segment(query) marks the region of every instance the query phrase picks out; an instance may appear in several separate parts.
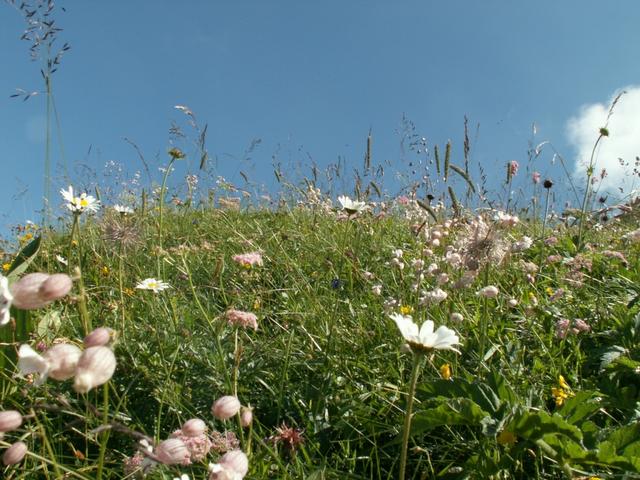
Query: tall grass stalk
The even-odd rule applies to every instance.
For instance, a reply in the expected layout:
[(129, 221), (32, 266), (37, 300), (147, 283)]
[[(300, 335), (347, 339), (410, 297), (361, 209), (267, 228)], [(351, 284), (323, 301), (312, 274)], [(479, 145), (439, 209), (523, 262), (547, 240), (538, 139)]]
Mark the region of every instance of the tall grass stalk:
[(159, 212), (158, 235), (158, 246), (157, 269), (157, 273), (158, 277), (163, 277), (161, 269), (162, 261), (163, 235), (163, 215), (164, 199), (166, 188), (166, 183), (170, 172), (174, 163), (179, 156), (177, 155), (171, 154), (171, 159), (164, 173), (163, 179), (159, 196)]
[(423, 354), (413, 353), (413, 362), (408, 394), (407, 399), (407, 403), (403, 428), (403, 433), (399, 471), (398, 480), (404, 480), (405, 476), (408, 448), (408, 444), (410, 435), (413, 405), (417, 382), (423, 358)]
[[(105, 455), (107, 447), (107, 443), (110, 435), (108, 429), (100, 433), (100, 447), (99, 454), (96, 477), (96, 480), (101, 480), (103, 472), (104, 466)], [(109, 381), (102, 386), (103, 396), (103, 411), (102, 424), (107, 426), (109, 419)]]
[(594, 162), (596, 149), (603, 137), (609, 136), (606, 128), (602, 128), (598, 137), (594, 145), (591, 153), (589, 165), (587, 169), (587, 178), (584, 195), (580, 212), (579, 230), (578, 234), (577, 247), (579, 251), (582, 247), (582, 241), (584, 230), (585, 219), (587, 207), (591, 193), (591, 185), (595, 168)]

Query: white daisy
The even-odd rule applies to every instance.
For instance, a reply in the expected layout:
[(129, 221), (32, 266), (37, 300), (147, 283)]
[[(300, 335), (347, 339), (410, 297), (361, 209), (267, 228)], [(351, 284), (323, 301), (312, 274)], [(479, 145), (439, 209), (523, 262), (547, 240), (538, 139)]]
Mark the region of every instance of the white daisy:
[(459, 339), (454, 330), (450, 329), (445, 326), (441, 326), (434, 332), (434, 322), (430, 320), (425, 321), (420, 329), (413, 321), (411, 316), (394, 313), (389, 316), (396, 322), (401, 333), (413, 351), (418, 352), (428, 352), (434, 350), (451, 350), (457, 353), (461, 353), (453, 346), (460, 345)]
[(134, 210), (130, 207), (117, 204), (112, 206), (114, 210), (122, 215), (129, 215), (134, 213)]
[(74, 191), (72, 186), (68, 186), (68, 190), (61, 189), (60, 192), (66, 202), (66, 206), (72, 213), (82, 213), (86, 211), (97, 212), (100, 207), (100, 202), (94, 197), (84, 192), (78, 196), (74, 195)]
[(346, 211), (350, 214), (353, 214), (361, 212), (367, 209), (367, 206), (365, 202), (351, 200), (348, 196), (339, 196), (338, 200), (341, 205), (342, 209)]
[(166, 289), (171, 288), (169, 284), (157, 279), (153, 278), (148, 278), (137, 284), (136, 288), (143, 290), (150, 290), (156, 293), (162, 291)]

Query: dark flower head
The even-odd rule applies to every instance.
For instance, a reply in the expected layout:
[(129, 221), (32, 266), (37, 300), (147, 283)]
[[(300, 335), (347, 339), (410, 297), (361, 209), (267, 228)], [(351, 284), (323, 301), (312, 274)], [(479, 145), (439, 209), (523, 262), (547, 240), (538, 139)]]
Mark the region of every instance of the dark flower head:
[(543, 184), (543, 187), (546, 189), (550, 189), (553, 185), (553, 181), (549, 179), (546, 179)]

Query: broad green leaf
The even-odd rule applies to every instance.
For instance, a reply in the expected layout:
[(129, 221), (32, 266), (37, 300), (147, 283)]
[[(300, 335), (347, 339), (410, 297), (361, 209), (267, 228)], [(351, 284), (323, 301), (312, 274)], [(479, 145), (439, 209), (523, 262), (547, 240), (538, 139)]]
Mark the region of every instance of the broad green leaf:
[(557, 412), (551, 415), (543, 411), (522, 411), (515, 416), (514, 420), (510, 426), (510, 430), (516, 435), (527, 439), (531, 441), (542, 439), (544, 435), (551, 434), (556, 434), (563, 435), (580, 444), (582, 440), (582, 433), (580, 429), (564, 420)]
[(39, 337), (50, 337), (57, 332), (60, 326), (61, 322), (61, 316), (59, 311), (55, 310), (50, 310), (44, 314), (40, 320), (37, 325), (36, 331)]
[(39, 235), (22, 248), (13, 261), (7, 275), (11, 284), (14, 280), (26, 270), (35, 257), (39, 250), (41, 242), (41, 238)]
[(575, 394), (575, 396), (568, 398), (562, 407), (558, 412), (561, 415), (571, 424), (575, 425), (580, 423), (588, 417), (598, 411), (601, 407), (601, 401), (598, 400), (598, 393), (593, 391), (580, 391)]
[(412, 422), (411, 435), (417, 435), (429, 431), (437, 427), (445, 425), (480, 425), (484, 418), (490, 415), (474, 402), (465, 398), (458, 398), (444, 402), (435, 408), (418, 412), (414, 417)]

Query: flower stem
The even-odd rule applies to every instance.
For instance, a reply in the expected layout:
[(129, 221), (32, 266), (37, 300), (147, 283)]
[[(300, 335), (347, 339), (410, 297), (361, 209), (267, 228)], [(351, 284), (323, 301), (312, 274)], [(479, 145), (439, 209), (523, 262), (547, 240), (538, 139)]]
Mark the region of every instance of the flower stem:
[(410, 434), (412, 411), (415, 392), (420, 368), (422, 361), (422, 355), (418, 354), (414, 354), (413, 364), (410, 383), (410, 386), (407, 399), (407, 404), (403, 429), (403, 434), (399, 473), (398, 480), (404, 480), (405, 478), (406, 465), (408, 448), (408, 443)]

